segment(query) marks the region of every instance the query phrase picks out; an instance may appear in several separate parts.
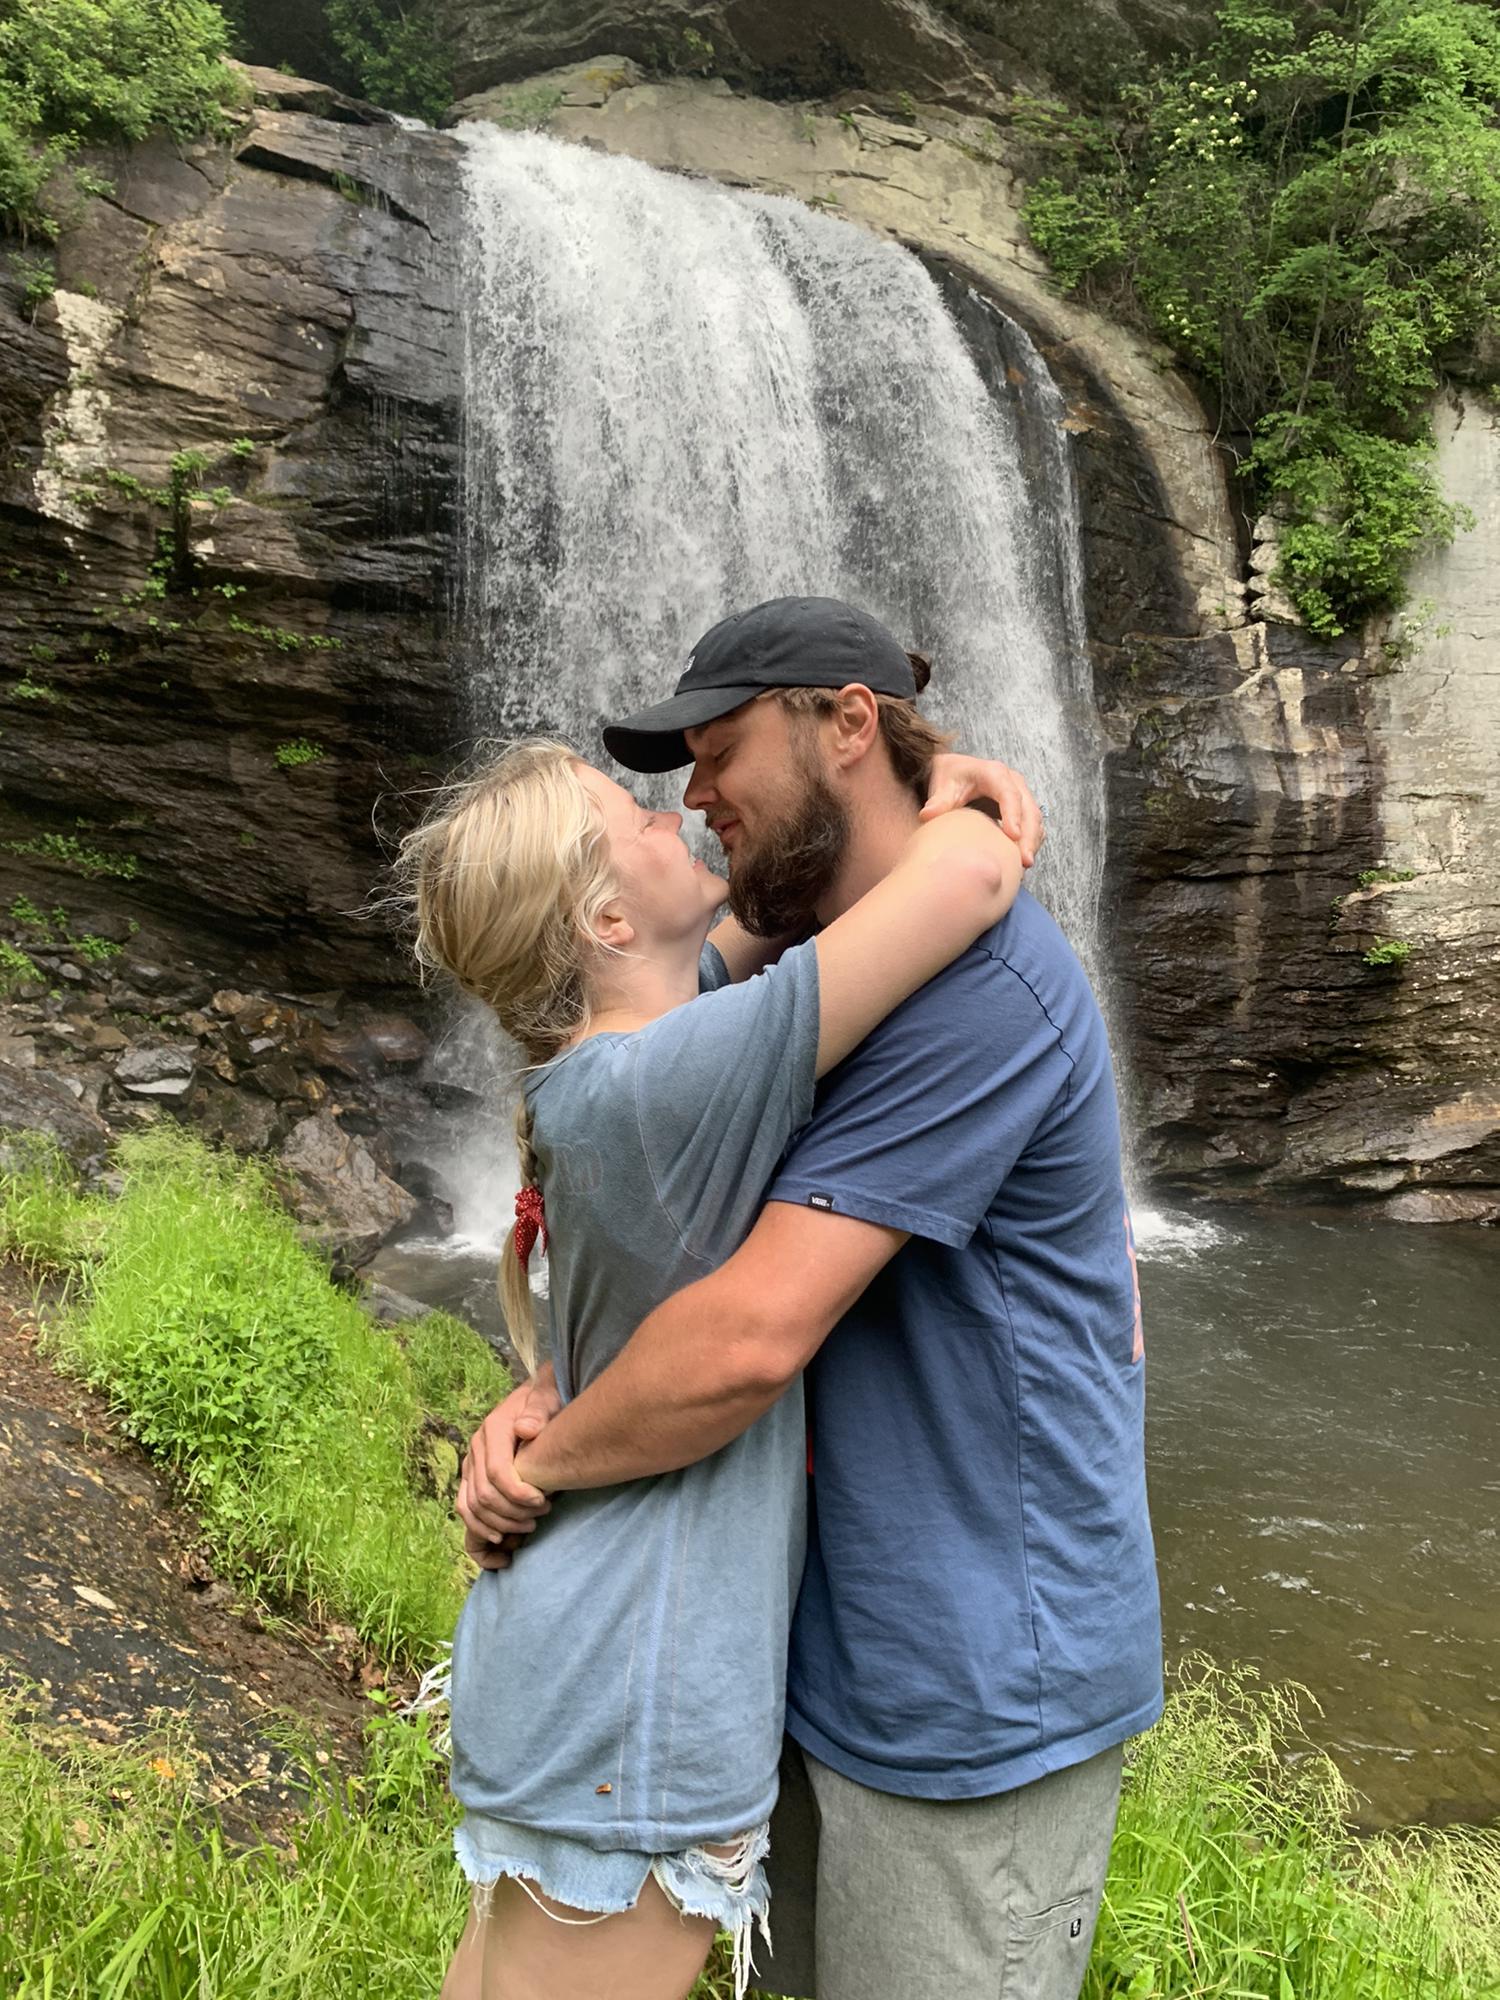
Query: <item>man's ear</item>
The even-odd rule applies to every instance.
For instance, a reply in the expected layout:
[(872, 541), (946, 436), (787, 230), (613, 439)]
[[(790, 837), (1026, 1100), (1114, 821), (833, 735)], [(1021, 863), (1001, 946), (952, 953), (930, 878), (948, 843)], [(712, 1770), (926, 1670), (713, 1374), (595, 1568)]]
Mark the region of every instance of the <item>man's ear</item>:
[(868, 687), (855, 683), (839, 690), (829, 749), (836, 764), (841, 768), (848, 768), (860, 762), (869, 752), (879, 735), (879, 711), (875, 696)]

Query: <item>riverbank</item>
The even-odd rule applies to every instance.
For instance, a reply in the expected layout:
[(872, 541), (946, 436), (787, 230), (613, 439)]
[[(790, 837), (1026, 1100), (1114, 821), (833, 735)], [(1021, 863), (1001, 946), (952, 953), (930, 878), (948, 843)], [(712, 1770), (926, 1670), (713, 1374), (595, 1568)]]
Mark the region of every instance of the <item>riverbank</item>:
[[(0, 1244), (41, 1289), (49, 1367), (84, 1374), (109, 1401), (122, 1438), (142, 1441), (172, 1477), (207, 1552), (256, 1620), (348, 1629), (381, 1679), (422, 1662), (456, 1611), (465, 1578), (445, 1488), (457, 1462), (451, 1438), (503, 1387), (503, 1374), (473, 1333), (441, 1314), (398, 1330), (376, 1325), (302, 1246), (263, 1174), (162, 1127), (121, 1148), (117, 1193), (82, 1193), (41, 1153), (15, 1153), (0, 1180)], [(447, 1845), (452, 1810), (429, 1724), (396, 1719), (385, 1687), (368, 1687), (365, 1741), (357, 1758), (330, 1752), (328, 1721), (305, 1706), (277, 1726), (285, 1807), (225, 1833), (223, 1746), (196, 1737), (180, 1684), (161, 1686), (162, 1715), (125, 1717), (94, 1733), (10, 1657), (0, 1715), (0, 1989), (20, 2000), (183, 2000), (206, 1991), (227, 2000), (291, 1990), (310, 2000), (379, 1993), (391, 2000), (431, 2000), (464, 1902)], [(1354, 1839), (1351, 1796), (1331, 1761), (1311, 1743), (1292, 1693), (1196, 1660), (1179, 1673), (1166, 1718), (1133, 1755), (1086, 2000), (1188, 1995), (1261, 2000), (1470, 2000), (1500, 1989), (1500, 1833), (1477, 1828)], [(84, 1584), (116, 1614), (122, 1603), (102, 1571)], [(728, 1990), (711, 1973), (696, 2000)]]

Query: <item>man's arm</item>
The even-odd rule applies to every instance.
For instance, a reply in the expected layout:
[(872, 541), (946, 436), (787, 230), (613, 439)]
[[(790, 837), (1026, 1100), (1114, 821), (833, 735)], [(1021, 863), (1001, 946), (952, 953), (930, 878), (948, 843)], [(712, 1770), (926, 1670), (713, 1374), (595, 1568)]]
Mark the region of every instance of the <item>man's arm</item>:
[(716, 1272), (675, 1294), (645, 1320), (616, 1359), (519, 1454), (511, 1471), (497, 1452), (488, 1471), (470, 1476), (459, 1506), (467, 1525), (477, 1533), (506, 1534), (529, 1485), (539, 1501), (548, 1492), (613, 1484), (670, 1471), (705, 1458), (743, 1432), (785, 1392), (832, 1328), (907, 1239), (904, 1232), (813, 1209), (770, 1202), (742, 1247)]

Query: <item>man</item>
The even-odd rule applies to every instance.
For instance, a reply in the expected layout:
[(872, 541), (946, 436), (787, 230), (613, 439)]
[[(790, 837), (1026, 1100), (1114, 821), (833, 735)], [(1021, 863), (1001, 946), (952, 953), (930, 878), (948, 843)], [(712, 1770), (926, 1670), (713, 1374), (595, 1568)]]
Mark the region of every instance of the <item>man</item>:
[[(1088, 1958), (1117, 1806), (1123, 1743), (1161, 1710), (1159, 1612), (1144, 1483), (1142, 1342), (1109, 1053), (1101, 1017), (1077, 959), (1050, 918), (1024, 891), (1004, 921), (887, 1020), (820, 1088), (815, 1116), (791, 1147), (753, 1233), (729, 1262), (654, 1312), (612, 1366), (558, 1415), (503, 1404), (474, 1440), (460, 1503), (473, 1536), (516, 1530), (551, 1490), (611, 1483), (693, 1462), (737, 1435), (807, 1369), (812, 1497), (808, 1559), (791, 1639), (783, 1795), (771, 1836), (777, 1943), (772, 1988), (827, 2000), (1075, 2000)], [(611, 754), (639, 771), (694, 764), (684, 803), (703, 810), (728, 854), (732, 912), (760, 937), (830, 921), (891, 868), (918, 820), (937, 735), (916, 710), (913, 660), (875, 619), (829, 599), (780, 599), (725, 621), (700, 641), (672, 699), (604, 730)], [(510, 1465), (516, 1432), (534, 1439)]]

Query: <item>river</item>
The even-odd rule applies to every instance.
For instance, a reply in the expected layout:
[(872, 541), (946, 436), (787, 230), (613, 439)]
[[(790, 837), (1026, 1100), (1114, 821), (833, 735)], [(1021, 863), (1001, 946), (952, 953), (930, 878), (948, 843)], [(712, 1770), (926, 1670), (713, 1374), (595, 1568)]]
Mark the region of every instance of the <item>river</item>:
[[(1196, 1650), (1304, 1684), (1320, 1708), (1310, 1732), (1330, 1749), (1359, 1795), (1367, 1825), (1500, 1818), (1500, 1232), (1422, 1228), (1223, 1210), (1141, 1219), (1141, 1280), (1148, 1347), (1148, 1451), (1168, 1659)], [(409, 1244), (383, 1252), (378, 1271), (385, 1281), (493, 1325), (493, 1254)]]

